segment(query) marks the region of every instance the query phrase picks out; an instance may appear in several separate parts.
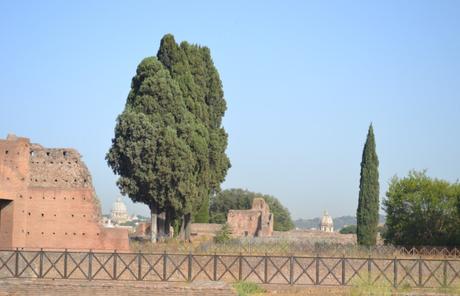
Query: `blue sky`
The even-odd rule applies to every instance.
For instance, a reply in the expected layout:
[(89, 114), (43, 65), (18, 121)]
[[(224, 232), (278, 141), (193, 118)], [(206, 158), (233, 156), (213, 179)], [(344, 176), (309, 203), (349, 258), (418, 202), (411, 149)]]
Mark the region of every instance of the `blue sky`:
[[(429, 175), (453, 181), (460, 177), (459, 134), (460, 112), (460, 2), (456, 1), (226, 1), (95, 1), (1, 1), (0, 7), (0, 137), (12, 132), (49, 147), (73, 147), (79, 150), (92, 173), (94, 184), (106, 213), (119, 193), (115, 184), (116, 178), (103, 160), (111, 142), (116, 116), (122, 111), (137, 64), (146, 56), (155, 55), (161, 38), (165, 33), (173, 33), (178, 41), (184, 40), (208, 46), (221, 76), (228, 106), (224, 124), (229, 136), (228, 154), (233, 165), (222, 188), (239, 187), (276, 196), (288, 207), (295, 218), (319, 216), (325, 208), (334, 216), (356, 213), (361, 152), (369, 123), (373, 121), (380, 161), (381, 196), (383, 197), (392, 175), (404, 176), (412, 169), (427, 169)], [(147, 213), (146, 207), (128, 203), (130, 212)]]

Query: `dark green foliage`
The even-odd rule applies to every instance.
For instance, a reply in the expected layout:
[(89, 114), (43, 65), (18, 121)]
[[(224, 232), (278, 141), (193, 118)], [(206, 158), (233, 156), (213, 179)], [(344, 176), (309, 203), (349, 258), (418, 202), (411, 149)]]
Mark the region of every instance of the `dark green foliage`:
[(359, 245), (371, 246), (376, 244), (378, 220), (379, 220), (379, 176), (378, 167), (379, 163), (376, 151), (375, 141), (372, 124), (371, 124), (368, 131), (366, 143), (365, 143), (362, 156), (360, 180), (359, 200), (357, 212), (357, 241)]
[(200, 208), (198, 209), (193, 218), (193, 222), (198, 223), (208, 223), (209, 221), (209, 198), (205, 198), (202, 203)]
[(215, 237), (214, 238), (214, 242), (217, 243), (224, 243), (230, 240), (231, 238), (231, 230), (228, 224), (226, 222), (218, 232), (217, 232)]
[(411, 171), (408, 176), (402, 179), (395, 177), (392, 179), (388, 190), (386, 194), (387, 199), (383, 201), (384, 208), (387, 214), (386, 229), (384, 236), (385, 241), (396, 245), (415, 246), (429, 245), (430, 246), (452, 246), (460, 244), (459, 228), (460, 222), (459, 213), (457, 208), (460, 200), (460, 183), (452, 183), (442, 180), (429, 178), (424, 172)]
[(230, 162), (225, 153), (227, 145), (227, 135), (221, 124), (226, 108), (226, 104), (223, 94), (222, 84), (218, 72), (214, 65), (208, 48), (182, 42), (179, 46), (175, 41), (173, 36), (169, 34), (163, 37), (157, 57), (169, 71), (174, 80), (177, 81), (185, 100), (186, 108), (200, 121), (200, 129), (196, 132), (206, 141), (200, 142), (190, 142), (190, 146), (197, 159), (196, 169), (197, 175), (196, 182), (201, 200), (197, 200), (193, 209), (195, 221), (208, 222), (208, 216), (205, 212), (209, 205), (209, 196), (220, 191), (220, 185), (224, 180), (227, 172), (230, 167)]
[(343, 227), (339, 232), (342, 234), (356, 234), (357, 230), (357, 226), (355, 225), (350, 225)]
[(106, 157), (109, 165), (119, 177), (117, 183), (123, 194), (127, 194), (135, 202), (142, 202), (153, 208), (160, 210), (170, 207), (177, 211), (186, 210), (191, 207), (194, 189), (193, 178), (194, 157), (190, 148), (181, 134), (192, 118), (185, 106), (180, 89), (169, 73), (156, 58), (146, 58), (139, 65), (135, 76), (132, 81), (132, 86), (123, 113), (118, 117), (112, 146)]
[(225, 223), (227, 220), (227, 214), (230, 209), (250, 209), (252, 206), (252, 200), (256, 197), (261, 197), (265, 200), (274, 216), (274, 230), (279, 231), (287, 231), (293, 229), (294, 227), (290, 214), (287, 208), (283, 207), (279, 200), (272, 196), (256, 193), (241, 189), (227, 189), (229, 190), (224, 190), (211, 199), (210, 212), (210, 223)]

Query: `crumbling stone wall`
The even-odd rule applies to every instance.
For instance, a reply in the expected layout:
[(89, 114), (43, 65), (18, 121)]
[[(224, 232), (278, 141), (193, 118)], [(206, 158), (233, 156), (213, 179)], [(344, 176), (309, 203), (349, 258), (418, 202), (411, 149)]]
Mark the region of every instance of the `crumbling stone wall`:
[(251, 210), (229, 210), (227, 221), (232, 231), (232, 235), (236, 237), (270, 237), (273, 233), (273, 215), (270, 211), (268, 206), (263, 198), (254, 198)]
[(31, 144), (29, 139), (10, 136), (5, 140), (0, 140), (0, 248), (9, 248), (86, 249), (102, 250), (106, 249), (129, 250), (127, 229), (111, 229), (102, 227), (99, 223), (100, 213), (100, 207), (92, 183), (91, 176), (79, 153), (73, 149), (48, 149), (36, 144)]

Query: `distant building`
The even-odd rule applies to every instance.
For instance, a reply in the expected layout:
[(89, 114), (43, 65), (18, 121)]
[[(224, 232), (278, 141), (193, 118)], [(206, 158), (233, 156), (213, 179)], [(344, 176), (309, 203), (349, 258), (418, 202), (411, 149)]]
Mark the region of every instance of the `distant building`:
[(126, 206), (123, 202), (120, 196), (115, 202), (113, 205), (111, 212), (110, 219), (113, 223), (118, 224), (124, 223), (130, 220), (128, 215)]
[(331, 216), (326, 212), (328, 211), (324, 211), (324, 214), (321, 220), (320, 226), (320, 230), (324, 232), (333, 232), (334, 230), (333, 224), (333, 220)]

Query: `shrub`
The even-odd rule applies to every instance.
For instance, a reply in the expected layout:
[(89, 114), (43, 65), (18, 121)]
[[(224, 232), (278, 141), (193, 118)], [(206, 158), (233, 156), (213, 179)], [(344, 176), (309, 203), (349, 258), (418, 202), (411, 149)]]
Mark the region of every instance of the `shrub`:
[(357, 226), (355, 225), (348, 225), (344, 227), (339, 231), (342, 234), (356, 234), (357, 228)]
[(231, 230), (228, 224), (224, 224), (221, 229), (217, 232), (215, 237), (214, 238), (214, 242), (217, 243), (224, 243), (230, 240), (231, 238)]
[(400, 179), (396, 177), (391, 181), (389, 188), (386, 194), (387, 198), (384, 202), (384, 209), (387, 213), (386, 230), (384, 233), (385, 242), (397, 245), (414, 246), (430, 245), (431, 246), (454, 246), (460, 243), (458, 226), (460, 222), (458, 208), (460, 197), (460, 183), (452, 183), (442, 180), (429, 178), (424, 172), (420, 172), (412, 171), (407, 177)]

